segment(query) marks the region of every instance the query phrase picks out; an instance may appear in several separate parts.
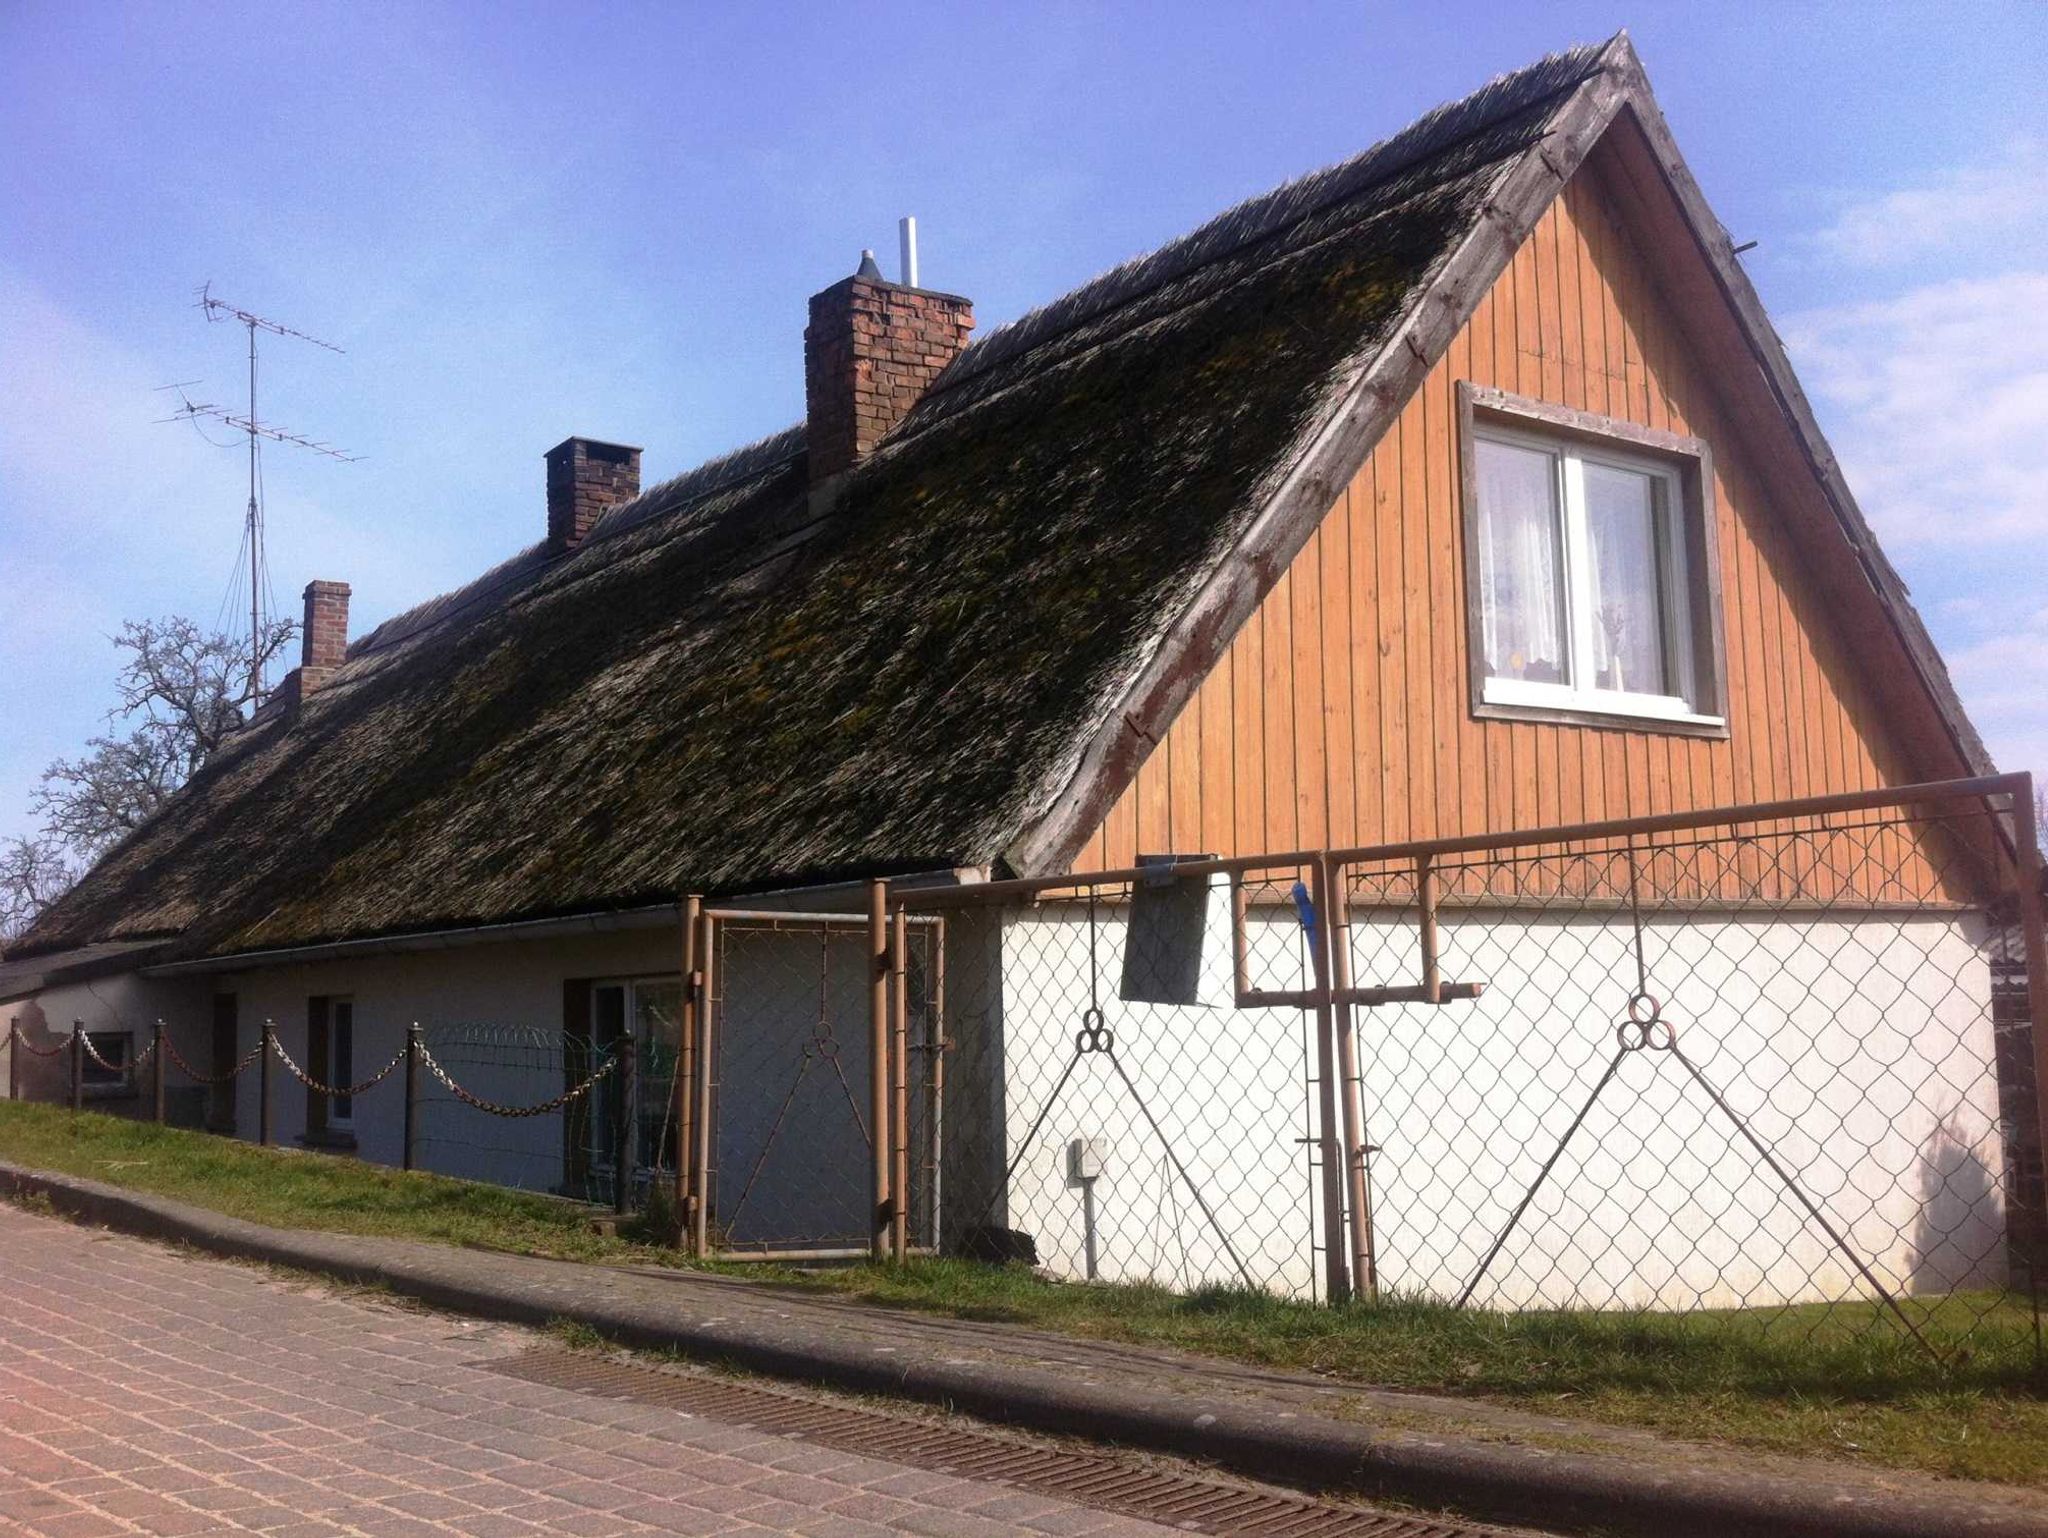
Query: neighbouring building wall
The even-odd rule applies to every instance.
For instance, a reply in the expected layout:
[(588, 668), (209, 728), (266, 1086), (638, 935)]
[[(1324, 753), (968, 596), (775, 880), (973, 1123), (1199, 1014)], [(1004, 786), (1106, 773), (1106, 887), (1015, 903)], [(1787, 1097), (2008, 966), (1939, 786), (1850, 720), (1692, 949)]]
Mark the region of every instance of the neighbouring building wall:
[[(1891, 1288), (1926, 1293), (2003, 1280), (2003, 1182), (1985, 924), (1974, 914), (1839, 913), (1821, 916), (1657, 915), (1645, 931), (1646, 958), (1683, 1052)], [(1234, 1008), (1220, 897), (1213, 903), (1196, 1005), (1126, 1004), (1119, 997), (1126, 910), (1106, 905), (1098, 919), (1098, 994), (1115, 1052), (1076, 1055), (1075, 1034), (1090, 1003), (1087, 920), (1072, 911), (1011, 916), (1003, 923), (1000, 1016), (1008, 1225), (1034, 1234), (1043, 1263), (1070, 1277), (1083, 1274), (1084, 1198), (1067, 1162), (1072, 1141), (1093, 1138), (1102, 1167), (1094, 1188), (1100, 1275), (1181, 1285), (1243, 1282), (1305, 1296), (1318, 1285), (1321, 1198), (1309, 1140), (1315, 1135), (1312, 1012)], [(1456, 1298), (1617, 1054), (1616, 1026), (1634, 974), (1631, 928), (1618, 912), (1542, 917), (1475, 910), (1444, 915), (1444, 976), (1487, 983), (1478, 1001), (1360, 1011), (1356, 1023), (1380, 1287), (1396, 1294)], [(1473, 1297), (1488, 1307), (1695, 1307), (1834, 1299), (1868, 1294), (1841, 1253), (1673, 1053), (1628, 1052)], [(1407, 981), (1420, 972), (1412, 917), (1364, 912), (1353, 919), (1358, 983)], [(1300, 932), (1291, 912), (1255, 909), (1250, 945), (1265, 986), (1299, 986)], [(952, 1028), (956, 1036), (984, 1029), (990, 1010), (963, 977)], [(949, 1129), (949, 1158), (985, 1167), (991, 1154), (968, 1125)]]
[[(565, 986), (571, 980), (676, 975), (680, 966), (679, 934), (664, 928), (566, 938), (536, 939), (255, 970), (209, 978), (210, 992), (234, 995), (238, 1051), (254, 1046), (264, 1020), (270, 1020), (285, 1051), (309, 1069), (307, 1046), (310, 998), (347, 998), (354, 1009), (354, 1073), (367, 1077), (401, 1050), (408, 1024), (421, 1023), (431, 1047), (466, 1089), (502, 1104), (526, 1106), (562, 1093)], [(563, 1183), (565, 1119), (561, 1112), (513, 1120), (488, 1116), (457, 1103), (429, 1074), (423, 1081), (418, 1166), (441, 1173), (551, 1191)], [(403, 1156), (403, 1071), (356, 1098), (351, 1121), (356, 1153), (377, 1163), (398, 1164)], [(273, 1140), (287, 1146), (303, 1140), (307, 1132), (308, 1092), (272, 1061)], [(258, 1129), (260, 1080), (250, 1071), (236, 1085), (235, 1120), (238, 1136), (254, 1137)]]
[[(89, 1034), (127, 1037), (130, 1060), (136, 1060), (149, 1048), (157, 1020), (163, 1020), (177, 1050), (197, 1066), (205, 1064), (205, 986), (188, 980), (151, 979), (128, 973), (55, 986), (31, 997), (0, 1003), (0, 1026), (12, 1021), (30, 1047), (47, 1051), (64, 1043), (77, 1021)], [(44, 1057), (34, 1050), (22, 1050), (17, 1070), (21, 1099), (57, 1102), (69, 1099), (71, 1067), (68, 1052)], [(88, 1085), (85, 1096), (95, 1109), (126, 1115), (153, 1115), (148, 1066), (131, 1087)], [(204, 1096), (173, 1070), (167, 1078), (167, 1121), (196, 1126), (203, 1115)], [(0, 1073), (5, 1071), (5, 1048), (0, 1046)]]
[[(1878, 652), (1851, 642), (1792, 530), (1802, 516), (1782, 458), (1767, 463), (1695, 340), (1698, 317), (1681, 322), (1594, 163), (1568, 184), (1301, 550), (1151, 753), (1075, 862), (1076, 870), (1129, 868), (1141, 852), (1247, 854), (1519, 829), (1856, 790), (1947, 777), (1961, 770), (1911, 754), (1880, 688)], [(1725, 741), (1646, 731), (1474, 719), (1468, 677), (1457, 385), (1463, 381), (1706, 441), (1711, 450), (1730, 711)]]

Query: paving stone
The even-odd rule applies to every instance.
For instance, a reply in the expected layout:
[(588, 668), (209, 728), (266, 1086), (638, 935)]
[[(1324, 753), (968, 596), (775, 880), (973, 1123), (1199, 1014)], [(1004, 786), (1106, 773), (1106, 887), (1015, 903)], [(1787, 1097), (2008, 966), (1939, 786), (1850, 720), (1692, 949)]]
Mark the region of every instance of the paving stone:
[[(993, 1484), (914, 1469), (695, 1415), (517, 1381), (484, 1369), (539, 1342), (531, 1333), (408, 1310), (0, 1206), (0, 1450), (0, 1530), (53, 1538), (265, 1532), (275, 1538), (504, 1538), (794, 1533), (809, 1538), (868, 1538), (907, 1533), (936, 1538), (1040, 1538), (1056, 1533), (1164, 1534), (1169, 1531)], [(119, 1333), (93, 1322), (119, 1318)]]

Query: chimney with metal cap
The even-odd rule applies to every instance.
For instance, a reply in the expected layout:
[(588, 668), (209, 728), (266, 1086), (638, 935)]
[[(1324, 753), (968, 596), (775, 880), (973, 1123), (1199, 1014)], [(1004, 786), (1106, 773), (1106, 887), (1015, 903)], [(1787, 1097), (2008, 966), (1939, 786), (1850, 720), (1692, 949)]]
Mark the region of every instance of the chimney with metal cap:
[[(806, 439), (811, 484), (816, 487), (845, 473), (867, 456), (907, 414), (966, 343), (973, 324), (971, 300), (884, 279), (871, 250), (863, 250), (858, 271), (810, 299), (805, 341), (806, 385)], [(907, 220), (904, 237), (905, 278), (915, 279), (914, 227)]]

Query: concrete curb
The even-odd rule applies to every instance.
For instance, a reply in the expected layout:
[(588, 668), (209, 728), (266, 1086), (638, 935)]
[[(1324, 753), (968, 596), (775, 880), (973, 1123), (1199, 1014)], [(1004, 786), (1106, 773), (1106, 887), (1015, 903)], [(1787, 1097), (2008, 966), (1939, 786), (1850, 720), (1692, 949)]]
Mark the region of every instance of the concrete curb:
[(595, 1269), (506, 1256), (503, 1266), (480, 1270), (475, 1252), (426, 1244), (267, 1228), (169, 1200), (0, 1162), (0, 1192), (41, 1196), (69, 1216), (131, 1234), (185, 1243), (214, 1254), (287, 1266), (392, 1291), (442, 1309), (525, 1325), (572, 1319), (634, 1348), (672, 1350), (693, 1359), (848, 1392), (908, 1398), (1039, 1432), (1079, 1436), (1198, 1459), (1247, 1475), (1316, 1491), (1363, 1493), (1486, 1520), (1583, 1533), (1668, 1538), (1925, 1538), (1931, 1534), (1992, 1538), (2048, 1538), (2048, 1514), (1962, 1487), (1953, 1494), (1852, 1481), (1817, 1463), (1810, 1478), (1638, 1461), (1612, 1455), (1407, 1433), (1198, 1394), (1166, 1398), (1117, 1381), (1113, 1372), (1091, 1378), (908, 1348), (888, 1354), (771, 1310), (745, 1317), (680, 1318), (643, 1300), (604, 1296)]

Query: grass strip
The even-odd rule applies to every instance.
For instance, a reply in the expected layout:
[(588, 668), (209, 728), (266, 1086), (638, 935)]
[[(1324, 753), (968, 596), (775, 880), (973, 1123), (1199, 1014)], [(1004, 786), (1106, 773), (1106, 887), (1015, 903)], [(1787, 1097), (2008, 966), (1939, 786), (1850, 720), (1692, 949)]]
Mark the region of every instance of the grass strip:
[[(1860, 1303), (1670, 1314), (1606, 1311), (1486, 1312), (1398, 1298), (1335, 1310), (1224, 1287), (1184, 1294), (1149, 1285), (1089, 1286), (1049, 1280), (1025, 1268), (928, 1259), (901, 1267), (787, 1268), (718, 1263), (711, 1267), (963, 1319), (997, 1321), (1112, 1341), (1157, 1345), (1367, 1385), (1478, 1396), (1557, 1414), (1778, 1451), (2048, 1488), (2048, 1387), (2036, 1373), (2032, 1314), (2023, 1301), (1975, 1293), (1912, 1302), (1922, 1329), (1955, 1360), (1937, 1364), (1873, 1306)], [(0, 1102), (0, 1159), (184, 1201), (268, 1226), (396, 1237), (588, 1262), (687, 1265), (677, 1252), (629, 1224), (616, 1236), (593, 1229), (591, 1209), (541, 1195), (243, 1142), (48, 1105)]]

